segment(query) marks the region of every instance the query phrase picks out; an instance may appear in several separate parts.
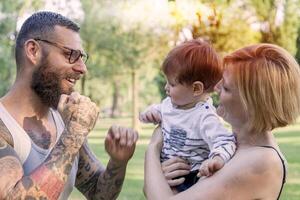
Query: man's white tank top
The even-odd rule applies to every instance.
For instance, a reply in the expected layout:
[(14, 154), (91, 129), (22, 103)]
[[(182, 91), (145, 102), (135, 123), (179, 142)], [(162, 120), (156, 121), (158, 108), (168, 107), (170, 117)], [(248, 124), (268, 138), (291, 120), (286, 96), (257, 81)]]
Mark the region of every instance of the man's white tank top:
[[(44, 149), (40, 147), (35, 144), (24, 130), (9, 113), (0, 101), (0, 117), (3, 122), (6, 126), (10, 132), (12, 137), (15, 151), (19, 157), (23, 166), (24, 174), (26, 176), (30, 174), (34, 170), (45, 160), (51, 151), (51, 149)], [(59, 198), (59, 200), (67, 200), (75, 184), (76, 176), (78, 168), (78, 156), (76, 156), (70, 174), (66, 183), (64, 189)], [(61, 135), (64, 129), (64, 124), (62, 119), (58, 111), (51, 109), (51, 111), (56, 127), (57, 132), (57, 136), (56, 143)]]

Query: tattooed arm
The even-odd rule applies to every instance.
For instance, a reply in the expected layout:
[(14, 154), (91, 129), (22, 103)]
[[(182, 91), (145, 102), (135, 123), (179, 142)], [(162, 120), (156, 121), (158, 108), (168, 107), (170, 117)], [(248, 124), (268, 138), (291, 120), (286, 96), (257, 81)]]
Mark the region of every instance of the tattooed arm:
[(113, 200), (117, 198), (122, 188), (123, 181), (124, 181), (127, 164), (129, 160), (132, 156), (134, 152), (136, 143), (138, 136), (137, 132), (127, 128), (112, 126), (109, 130), (105, 140), (105, 146), (106, 150), (110, 156), (110, 159), (105, 170), (95, 156), (91, 151), (86, 143), (82, 147), (80, 151), (79, 167), (76, 182), (76, 187), (89, 199), (99, 199), (103, 200), (106, 199)]
[[(40, 197), (47, 197), (43, 192), (39, 192), (35, 190), (32, 186), (34, 185), (32, 180), (28, 177), (23, 177), (23, 169), (19, 159), (11, 145), (12, 145), (12, 139), (8, 130), (0, 118), (0, 173), (4, 175), (0, 177), (0, 199), (12, 199), (15, 197), (20, 199), (24, 199), (33, 195), (37, 195)], [(24, 193), (21, 197), (20, 193)], [(20, 192), (25, 191), (27, 192)]]
[[(28, 198), (33, 197), (48, 199), (47, 194), (39, 189), (41, 188), (33, 181), (31, 176), (24, 177), (23, 169), (19, 159), (12, 147), (1, 137), (0, 140), (0, 173), (6, 176), (1, 176), (0, 181), (0, 199), (9, 199), (7, 200), (16, 199), (24, 199)], [(31, 198), (32, 200), (36, 198)]]
[(74, 159), (82, 145), (88, 133), (93, 127), (98, 115), (98, 110), (95, 105), (87, 98), (79, 95), (72, 97), (63, 96), (59, 106), (61, 114), (64, 118), (67, 125), (58, 142), (53, 148), (50, 154), (42, 164), (28, 176), (24, 176), (22, 165), (12, 146), (12, 142), (8, 136), (9, 132), (1, 120), (0, 127), (0, 173), (6, 175), (0, 177), (0, 199), (44, 199), (55, 200), (59, 198), (72, 166)]
[(64, 143), (65, 139), (62, 138), (54, 148), (50, 155), (46, 160), (46, 162), (41, 165), (28, 176), (24, 176), (24, 172), (22, 166), (18, 157), (12, 146), (11, 146), (0, 136), (0, 173), (5, 175), (0, 177), (0, 199), (48, 199), (53, 200), (57, 199), (62, 191), (73, 162), (74, 158), (77, 154), (77, 151), (73, 148), (66, 147)]

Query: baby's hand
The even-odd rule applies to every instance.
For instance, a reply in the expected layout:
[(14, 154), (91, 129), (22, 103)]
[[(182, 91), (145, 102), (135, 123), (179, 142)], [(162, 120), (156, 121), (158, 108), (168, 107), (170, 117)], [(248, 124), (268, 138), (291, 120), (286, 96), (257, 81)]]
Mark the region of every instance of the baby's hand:
[(199, 177), (203, 176), (207, 176), (208, 177), (212, 175), (217, 171), (222, 168), (225, 164), (225, 161), (219, 156), (213, 156), (215, 157), (206, 160), (202, 163), (199, 169), (199, 173), (196, 175)]
[(161, 116), (159, 112), (157, 110), (153, 109), (147, 109), (146, 111), (140, 114), (139, 119), (141, 122), (148, 123), (152, 123), (157, 124), (161, 122)]

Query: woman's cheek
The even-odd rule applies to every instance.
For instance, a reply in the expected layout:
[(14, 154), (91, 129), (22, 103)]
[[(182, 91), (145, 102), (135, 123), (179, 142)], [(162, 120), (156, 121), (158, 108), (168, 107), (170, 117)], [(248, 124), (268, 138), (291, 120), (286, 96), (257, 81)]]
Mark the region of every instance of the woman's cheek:
[(225, 109), (223, 105), (222, 107), (221, 103), (217, 108), (217, 110), (216, 111), (219, 116), (223, 118), (225, 117)]

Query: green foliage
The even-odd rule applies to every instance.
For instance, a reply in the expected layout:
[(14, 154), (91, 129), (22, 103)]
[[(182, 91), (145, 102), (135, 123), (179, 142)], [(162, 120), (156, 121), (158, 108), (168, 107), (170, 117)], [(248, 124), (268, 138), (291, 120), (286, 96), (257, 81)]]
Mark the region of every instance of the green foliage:
[(300, 1), (298, 0), (288, 0), (286, 1), (285, 10), (285, 16), (283, 24), (280, 26), (279, 31), (279, 36), (277, 42), (277, 44), (288, 50), (290, 53), (295, 54), (297, 50), (297, 42), (298, 30), (300, 27), (300, 20), (299, 22), (300, 16), (299, 10), (300, 8)]
[(14, 46), (17, 33), (16, 27), (18, 18), (28, 9), (36, 9), (41, 6), (42, 0), (7, 0), (0, 2), (0, 50), (0, 96), (3, 96), (5, 94), (12, 83), (15, 77), (16, 71), (14, 55)]
[(14, 42), (16, 34), (16, 25), (17, 11), (20, 5), (20, 1), (16, 1), (13, 4), (12, 1), (5, 1), (0, 3), (0, 45), (1, 43), (0, 50), (0, 83), (1, 81), (0, 88), (0, 97), (7, 91), (13, 80), (15, 72), (14, 61)]
[(284, 1), (268, 0), (260, 1), (262, 0), (249, 0), (249, 4), (253, 6), (255, 10), (258, 21), (261, 25), (260, 32), (262, 36), (261, 42), (272, 43), (277, 44), (288, 50), (290, 53), (295, 54), (297, 49), (296, 50), (296, 45), (297, 33), (300, 26), (299, 18), (300, 18), (299, 10), (300, 8), (300, 0), (288, 0)]
[[(141, 90), (140, 95), (144, 102), (149, 102), (149, 99), (156, 95), (151, 91), (155, 91), (154, 87), (145, 84), (151, 82), (155, 75), (160, 61), (167, 43), (167, 37), (159, 32), (152, 32), (153, 28), (150, 24), (144, 23), (144, 20), (137, 20), (127, 24), (126, 19), (133, 20), (125, 17), (130, 13), (130, 6), (138, 6), (135, 1), (122, 2), (116, 1), (109, 2), (105, 1), (87, 1), (82, 3), (85, 11), (85, 18), (81, 28), (81, 35), (85, 43), (85, 47), (89, 53), (91, 58), (88, 63), (89, 73), (87, 77), (88, 82), (86, 85), (87, 88), (93, 87), (93, 89), (87, 89), (87, 95), (92, 96), (95, 101), (101, 102), (102, 106), (106, 107), (109, 105), (104, 105), (102, 97), (107, 95), (107, 89), (103, 90), (98, 86), (108, 82), (115, 87), (108, 88), (113, 91), (114, 96), (106, 96), (112, 102), (116, 102), (115, 98), (119, 98), (122, 105), (129, 105), (128, 102), (131, 101), (131, 97), (128, 93), (132, 86), (131, 77), (132, 72), (135, 71), (138, 75), (139, 85)], [(121, 106), (118, 111), (131, 111), (127, 106)], [(91, 82), (98, 85), (94, 87), (90, 85)]]
[(17, 11), (21, 9), (22, 7), (22, 5), (24, 1), (22, 0), (8, 0), (4, 1), (1, 1), (0, 5), (0, 9), (1, 13), (8, 13), (15, 14), (16, 12)]
[(276, 11), (275, 9), (276, 5), (274, 0), (262, 0), (264, 1), (258, 0), (251, 0), (249, 1), (255, 9), (258, 20), (263, 21), (267, 21), (272, 23), (270, 24), (274, 24), (275, 14), (276, 16)]
[(167, 96), (164, 88), (166, 84), (166, 80), (162, 72), (160, 70), (160, 73), (158, 73), (154, 80), (157, 85), (159, 89), (159, 92), (161, 99), (167, 98), (165, 97)]
[(230, 11), (235, 13), (235, 15), (225, 15), (226, 10), (220, 9), (217, 14), (218, 20), (216, 25), (212, 25), (206, 26), (203, 22), (198, 26), (194, 26), (193, 30), (193, 34), (195, 38), (202, 38), (211, 41), (213, 45), (219, 52), (224, 53), (228, 53), (235, 50), (239, 48), (250, 44), (257, 43), (260, 39), (259, 33), (249, 28), (249, 24), (245, 20), (241, 18), (241, 10)]

